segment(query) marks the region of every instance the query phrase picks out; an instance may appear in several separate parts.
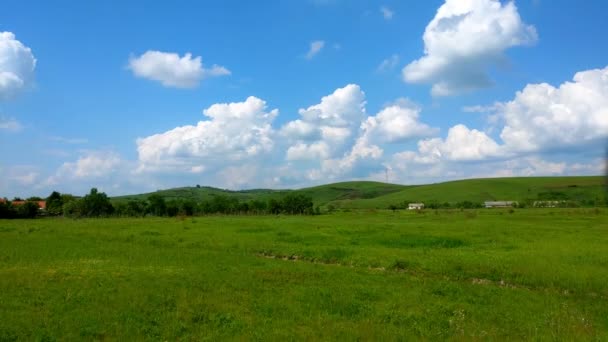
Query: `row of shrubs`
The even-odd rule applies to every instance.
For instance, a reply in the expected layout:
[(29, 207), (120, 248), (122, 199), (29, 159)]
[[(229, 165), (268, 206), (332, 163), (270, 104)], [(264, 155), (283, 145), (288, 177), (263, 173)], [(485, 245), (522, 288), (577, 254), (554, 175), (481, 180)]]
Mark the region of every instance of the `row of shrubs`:
[(146, 201), (132, 200), (121, 202), (115, 204), (115, 216), (143, 216), (147, 215), (162, 216), (176, 216), (181, 215), (186, 216), (215, 214), (248, 215), (282, 214), (293, 215), (307, 215), (320, 214), (320, 207), (313, 207), (313, 202), (311, 197), (299, 194), (288, 194), (279, 199), (257, 200), (242, 201), (237, 198), (219, 195), (213, 196), (210, 200), (198, 201), (185, 199), (171, 200), (167, 200), (157, 195), (150, 196)]
[(106, 194), (93, 188), (90, 193), (80, 199), (71, 195), (54, 192), (46, 199), (46, 210), (40, 211), (37, 202), (31, 201), (15, 206), (7, 201), (0, 203), (0, 218), (32, 218), (42, 214), (52, 216), (63, 216), (75, 218), (94, 217), (108, 217), (112, 216), (123, 217), (166, 216), (171, 217), (181, 215), (186, 216), (216, 214), (234, 214), (251, 215), (274, 214), (305, 215), (320, 214), (319, 207), (313, 208), (312, 198), (301, 194), (288, 194), (279, 199), (241, 201), (236, 198), (218, 195), (204, 201), (186, 200), (165, 200), (162, 196), (152, 195), (145, 200), (131, 200), (112, 203)]
[(38, 215), (39, 211), (39, 207), (37, 202), (32, 201), (28, 201), (20, 205), (16, 206), (12, 205), (12, 203), (7, 201), (0, 201), (0, 218), (16, 219), (17, 218), (34, 218)]

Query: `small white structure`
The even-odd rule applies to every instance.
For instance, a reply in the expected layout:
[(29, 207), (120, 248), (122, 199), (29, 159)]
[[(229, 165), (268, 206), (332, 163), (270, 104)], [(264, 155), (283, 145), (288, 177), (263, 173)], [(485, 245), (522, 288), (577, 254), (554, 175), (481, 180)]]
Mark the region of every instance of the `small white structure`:
[(420, 210), (424, 209), (424, 204), (422, 203), (409, 203), (408, 206), (408, 210)]
[(535, 201), (533, 205), (534, 207), (547, 208), (553, 208), (557, 207), (562, 204), (566, 202), (564, 201)]
[(485, 208), (508, 208), (516, 206), (519, 203), (515, 201), (486, 201), (485, 203), (484, 201)]

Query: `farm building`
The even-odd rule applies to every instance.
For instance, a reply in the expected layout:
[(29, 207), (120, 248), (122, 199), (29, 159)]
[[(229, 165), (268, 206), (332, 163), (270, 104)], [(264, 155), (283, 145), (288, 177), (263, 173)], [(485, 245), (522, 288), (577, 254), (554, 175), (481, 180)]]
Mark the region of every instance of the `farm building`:
[(408, 206), (408, 210), (419, 210), (424, 209), (424, 204), (422, 203), (409, 203)]
[[(19, 206), (24, 204), (27, 202), (32, 202), (37, 204), (40, 211), (46, 210), (46, 201), (25, 201), (21, 200), (19, 201), (10, 201), (10, 203), (14, 206)], [(0, 199), (0, 202), (6, 202), (6, 200)]]
[(565, 203), (565, 201), (534, 201), (533, 205), (534, 207), (545, 208), (553, 208), (557, 207), (561, 204)]
[(516, 206), (519, 203), (515, 201), (486, 201), (485, 203), (484, 201), (485, 208), (507, 208)]

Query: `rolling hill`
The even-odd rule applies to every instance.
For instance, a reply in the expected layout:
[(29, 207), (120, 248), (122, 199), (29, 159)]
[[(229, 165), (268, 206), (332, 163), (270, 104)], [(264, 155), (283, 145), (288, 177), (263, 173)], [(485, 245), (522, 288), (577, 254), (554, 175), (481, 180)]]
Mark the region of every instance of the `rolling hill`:
[(282, 190), (258, 189), (234, 191), (208, 187), (186, 187), (161, 190), (151, 193), (114, 197), (112, 201), (143, 200), (154, 194), (159, 195), (167, 200), (180, 199), (191, 199), (197, 201), (207, 200), (219, 195), (233, 197), (244, 201), (257, 199), (262, 200), (282, 197), (289, 193), (304, 194), (311, 197), (315, 205), (325, 207), (331, 205), (338, 208), (353, 209), (384, 209), (391, 205), (401, 206), (408, 202), (442, 202), (454, 203), (462, 201), (481, 202), (489, 200), (509, 200), (520, 201), (539, 199), (600, 200), (605, 198), (605, 178), (601, 176), (583, 176), (579, 177), (528, 177), (506, 178), (471, 179), (432, 184), (410, 186), (367, 181), (342, 182), (295, 190)]
[(392, 204), (396, 205), (406, 202), (444, 202), (453, 203), (463, 201), (479, 202), (497, 200), (503, 200), (524, 201), (528, 199), (561, 200), (593, 200), (605, 198), (604, 185), (604, 178), (600, 176), (592, 176), (590, 177), (528, 177), (506, 178), (472, 179), (408, 187), (398, 192), (370, 199), (339, 200), (333, 202), (337, 207), (346, 208), (385, 208)]

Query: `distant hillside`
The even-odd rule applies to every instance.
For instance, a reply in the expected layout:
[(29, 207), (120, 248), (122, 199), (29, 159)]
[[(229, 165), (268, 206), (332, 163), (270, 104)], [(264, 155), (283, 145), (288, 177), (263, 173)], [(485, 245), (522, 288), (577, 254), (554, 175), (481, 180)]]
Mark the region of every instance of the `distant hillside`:
[(265, 200), (272, 198), (279, 198), (288, 193), (301, 193), (311, 197), (315, 205), (325, 205), (333, 201), (349, 199), (367, 199), (389, 194), (405, 189), (406, 187), (402, 185), (390, 184), (378, 182), (364, 181), (357, 181), (355, 182), (346, 182), (336, 183), (296, 190), (283, 190), (257, 189), (234, 191), (221, 189), (210, 187), (186, 187), (161, 190), (155, 192), (143, 194), (114, 197), (112, 201), (144, 200), (153, 194), (161, 196), (167, 200), (182, 199), (192, 199), (198, 201), (208, 200), (215, 196), (224, 196), (235, 197), (241, 200), (252, 200), (256, 199)]
[(144, 200), (153, 195), (158, 195), (162, 197), (166, 200), (187, 199), (198, 201), (208, 200), (215, 196), (224, 196), (235, 197), (241, 200), (249, 200), (267, 198), (280, 195), (292, 191), (290, 190), (281, 190), (259, 189), (235, 191), (203, 186), (201, 187), (184, 187), (161, 190), (155, 192), (142, 194), (121, 196), (112, 198), (115, 201), (140, 200)]
[(433, 184), (409, 186), (367, 181), (342, 182), (295, 190), (282, 190), (258, 189), (234, 191), (208, 187), (186, 187), (161, 190), (151, 193), (114, 197), (112, 201), (143, 200), (154, 194), (159, 195), (167, 200), (180, 199), (190, 199), (198, 201), (208, 200), (215, 196), (224, 196), (235, 197), (243, 201), (256, 199), (265, 200), (282, 197), (289, 193), (300, 193), (310, 196), (315, 204), (324, 207), (331, 205), (340, 208), (358, 209), (367, 208), (386, 208), (390, 205), (401, 205), (407, 202), (445, 202), (454, 203), (462, 201), (482, 202), (489, 200), (510, 200), (521, 201), (542, 198), (546, 199), (561, 198), (576, 200), (604, 199), (604, 177), (598, 176), (589, 177), (531, 177), (476, 179), (462, 180)]
[(600, 176), (590, 176), (588, 177), (530, 177), (475, 179), (454, 181), (441, 183), (406, 187), (401, 191), (369, 199), (340, 200), (332, 202), (335, 206), (343, 208), (386, 208), (390, 205), (396, 205), (406, 202), (446, 202), (453, 203), (463, 201), (481, 202), (491, 200), (505, 200), (524, 201), (528, 199), (566, 199), (579, 201), (601, 199), (605, 198), (604, 186), (605, 178)]

